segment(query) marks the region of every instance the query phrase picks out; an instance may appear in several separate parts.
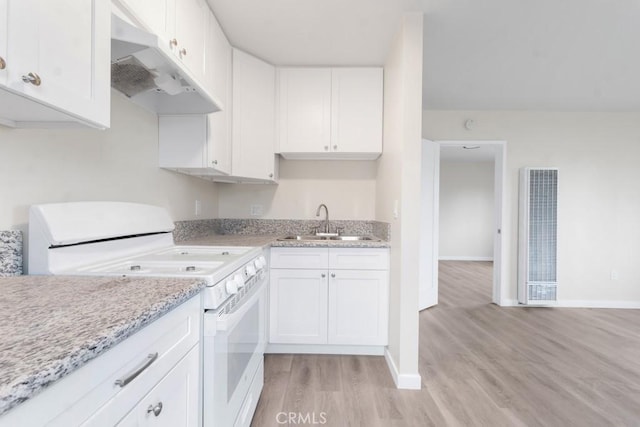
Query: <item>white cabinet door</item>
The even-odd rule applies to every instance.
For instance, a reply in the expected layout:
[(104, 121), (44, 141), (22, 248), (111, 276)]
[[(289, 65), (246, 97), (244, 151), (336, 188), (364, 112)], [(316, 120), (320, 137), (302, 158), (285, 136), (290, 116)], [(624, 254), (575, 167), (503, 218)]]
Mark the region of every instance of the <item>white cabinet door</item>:
[(199, 82), (205, 82), (205, 41), (209, 15), (211, 12), (204, 0), (175, 0), (175, 39), (177, 43), (175, 46), (175, 51), (186, 67)]
[(129, 414), (116, 425), (124, 427), (131, 426), (160, 426), (172, 427), (176, 426), (195, 427), (199, 425), (199, 347), (195, 346), (139, 403)]
[(279, 120), (279, 148), (281, 152), (309, 153), (331, 151), (331, 95), (332, 73), (330, 68), (282, 68), (278, 70)]
[(7, 26), (8, 22), (7, 11), (7, 0), (0, 0), (0, 85), (6, 84), (6, 80), (7, 72), (6, 68), (8, 59), (7, 52), (7, 35), (8, 31)]
[(330, 270), (329, 286), (328, 339), (328, 344), (369, 345), (387, 345), (388, 341), (388, 272), (373, 270)]
[(216, 144), (212, 135), (211, 120), (215, 113), (208, 115), (162, 115), (158, 117), (159, 139), (159, 166), (164, 168), (175, 169), (188, 174), (199, 176), (207, 176), (224, 174), (229, 172), (221, 167), (228, 166), (230, 161), (228, 149), (222, 143)]
[(276, 180), (275, 161), (275, 68), (271, 65), (239, 50), (233, 49), (233, 120), (232, 143), (232, 174), (236, 176), (264, 180)]
[(218, 170), (226, 174), (231, 174), (231, 168), (232, 90), (232, 48), (214, 15), (209, 12), (209, 22), (205, 47), (205, 67), (208, 89), (221, 103), (223, 107), (221, 111), (209, 115), (208, 156)]
[(331, 118), (331, 147), (332, 151), (344, 153), (382, 153), (383, 88), (383, 68), (335, 68), (331, 70), (332, 77)]
[(175, 31), (174, 26), (175, 22), (174, 20), (175, 0), (114, 0), (125, 6), (128, 10), (141, 25), (151, 32), (157, 35), (161, 39), (168, 42), (170, 37), (172, 37)]
[[(12, 60), (7, 68), (7, 84), (10, 89), (38, 102), (89, 122), (100, 127), (108, 127), (110, 110), (110, 3), (100, 0), (8, 0), (8, 57)], [(37, 121), (38, 117), (33, 116), (31, 121)]]
[(272, 269), (270, 275), (270, 307), (269, 311), (270, 343), (295, 344), (327, 344), (327, 289), (328, 283), (327, 270), (306, 270)]

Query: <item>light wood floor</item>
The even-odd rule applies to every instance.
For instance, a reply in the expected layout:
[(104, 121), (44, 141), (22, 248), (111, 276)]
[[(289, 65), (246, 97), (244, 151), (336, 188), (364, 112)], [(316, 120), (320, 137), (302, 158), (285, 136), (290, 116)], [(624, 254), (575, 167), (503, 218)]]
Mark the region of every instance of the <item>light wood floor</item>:
[[(360, 356), (288, 355), (266, 355), (265, 386), (251, 426), (307, 425), (380, 427), (405, 426), (640, 426), (640, 310), (517, 308), (501, 308), (490, 304), (491, 262), (440, 262), (440, 304), (420, 313), (420, 344), (419, 367), (423, 382), (421, 391), (396, 390), (383, 357)], [(279, 412), (294, 413), (297, 423), (281, 423), (288, 415)]]

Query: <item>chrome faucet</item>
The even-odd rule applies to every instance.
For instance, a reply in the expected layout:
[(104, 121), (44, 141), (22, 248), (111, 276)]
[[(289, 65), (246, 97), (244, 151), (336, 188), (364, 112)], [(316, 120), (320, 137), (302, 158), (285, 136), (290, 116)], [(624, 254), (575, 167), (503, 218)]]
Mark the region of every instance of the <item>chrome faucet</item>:
[(327, 206), (324, 204), (320, 204), (316, 212), (316, 217), (320, 216), (321, 207), (322, 208), (324, 207), (326, 214), (324, 222), (324, 230), (323, 232), (327, 234), (329, 233), (329, 214)]

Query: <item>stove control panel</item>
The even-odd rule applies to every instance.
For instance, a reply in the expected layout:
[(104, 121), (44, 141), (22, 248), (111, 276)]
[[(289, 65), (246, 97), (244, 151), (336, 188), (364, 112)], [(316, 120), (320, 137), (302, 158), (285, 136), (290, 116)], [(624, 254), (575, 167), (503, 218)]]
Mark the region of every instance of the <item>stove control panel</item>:
[(221, 281), (205, 290), (205, 305), (207, 309), (211, 309), (219, 307), (229, 300), (239, 300), (249, 291), (255, 282), (261, 280), (265, 277), (267, 262), (265, 256), (260, 256), (251, 260)]

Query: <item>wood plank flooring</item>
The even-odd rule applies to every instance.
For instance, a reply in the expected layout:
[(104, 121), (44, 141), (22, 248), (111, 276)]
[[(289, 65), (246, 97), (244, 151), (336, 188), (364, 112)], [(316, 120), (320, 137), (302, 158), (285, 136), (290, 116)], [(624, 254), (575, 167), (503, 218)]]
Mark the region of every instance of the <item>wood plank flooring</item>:
[(265, 384), (252, 425), (256, 427), (306, 425), (386, 427), (401, 426), (640, 426), (640, 310), (533, 308), (503, 308), (490, 304), (492, 265), (486, 262), (440, 261), (439, 305), (420, 313), (420, 344), (419, 367), (423, 383), (420, 391), (396, 390), (383, 357), (314, 355), (266, 355)]

